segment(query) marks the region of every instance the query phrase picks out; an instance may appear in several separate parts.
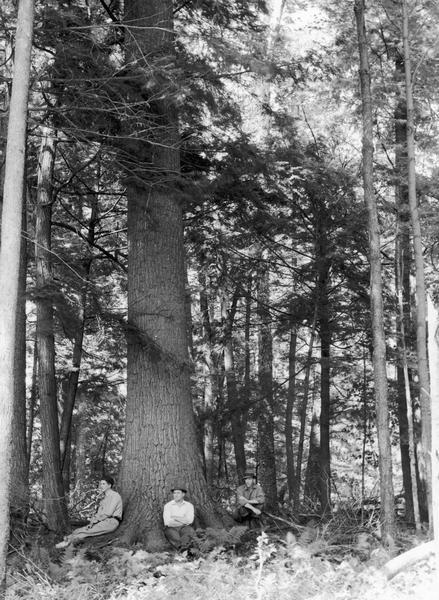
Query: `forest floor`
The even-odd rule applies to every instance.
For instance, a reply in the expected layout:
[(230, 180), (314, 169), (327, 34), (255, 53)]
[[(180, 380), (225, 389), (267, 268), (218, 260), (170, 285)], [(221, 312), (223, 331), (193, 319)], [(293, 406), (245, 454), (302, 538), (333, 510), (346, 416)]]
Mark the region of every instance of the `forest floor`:
[[(230, 600), (231, 596), (243, 600), (439, 600), (439, 578), (433, 558), (420, 561), (388, 580), (382, 568), (389, 559), (388, 553), (368, 536), (357, 536), (354, 544), (331, 544), (320, 535), (304, 542), (291, 533), (269, 532), (242, 532), (242, 528), (235, 527), (231, 535), (223, 530), (210, 530), (210, 536), (202, 535), (197, 548), (189, 554), (171, 552), (149, 553), (140, 547), (124, 548), (111, 545), (69, 547), (61, 552), (35, 539), (20, 549), (11, 547), (9, 558), (6, 599), (13, 600), (20, 598), (38, 600), (165, 600), (176, 597), (180, 600)], [(405, 533), (397, 548), (399, 552), (425, 541)], [(238, 543), (231, 543), (233, 536), (240, 538)]]

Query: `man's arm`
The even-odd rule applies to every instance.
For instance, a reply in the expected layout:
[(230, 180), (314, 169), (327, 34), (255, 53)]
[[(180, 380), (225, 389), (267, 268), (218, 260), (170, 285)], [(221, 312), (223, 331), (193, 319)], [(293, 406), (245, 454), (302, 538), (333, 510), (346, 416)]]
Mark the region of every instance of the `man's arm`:
[(186, 525), (190, 525), (193, 523), (194, 519), (194, 507), (191, 503), (187, 502), (185, 502), (184, 509), (185, 509), (183, 513), (177, 517), (174, 517), (174, 521), (179, 525), (177, 526)]
[(251, 494), (251, 498), (249, 499), (249, 503), (254, 504), (263, 504), (265, 501), (265, 495), (262, 488), (258, 483), (253, 489)]
[(118, 493), (114, 493), (104, 497), (104, 498), (100, 504), (97, 512), (95, 516), (92, 520), (95, 523), (103, 520), (108, 518), (117, 517), (122, 517), (122, 499)]

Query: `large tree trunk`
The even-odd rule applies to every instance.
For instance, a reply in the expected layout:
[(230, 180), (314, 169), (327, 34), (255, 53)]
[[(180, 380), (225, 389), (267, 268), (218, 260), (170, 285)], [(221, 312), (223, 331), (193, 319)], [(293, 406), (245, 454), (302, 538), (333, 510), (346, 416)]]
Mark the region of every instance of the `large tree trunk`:
[(9, 532), (9, 495), (11, 442), (11, 427), (13, 407), (16, 322), (19, 274), (23, 195), (23, 184), (27, 113), (34, 7), (33, 0), (21, 0), (18, 9), (13, 82), (9, 117), (3, 200), (0, 257), (0, 327), (0, 516), (0, 595), (5, 593), (6, 560)]
[(415, 153), (414, 134), (415, 130), (414, 119), (414, 108), (412, 86), (412, 73), (410, 57), (408, 11), (406, 0), (402, 0), (403, 22), (403, 36), (404, 58), (407, 110), (407, 149), (408, 171), (408, 193), (413, 234), (413, 242), (416, 278), (416, 331), (419, 390), (422, 424), (422, 450), (419, 462), (419, 469), (422, 485), (427, 491), (429, 519), (431, 523), (432, 518), (431, 507), (431, 493), (430, 489), (431, 475), (431, 414), (427, 347), (427, 311), (422, 240), (416, 191)]
[(65, 529), (67, 516), (60, 462), (60, 447), (55, 366), (54, 320), (52, 298), (54, 287), (51, 262), (52, 177), (56, 143), (50, 131), (46, 130), (42, 140), (39, 160), (35, 234), (36, 290), (36, 333), (38, 349), (38, 388), (39, 392), (42, 448), (43, 482), (43, 500), (46, 520), (50, 529), (57, 531)]
[(394, 538), (395, 532), (394, 501), (392, 463), (389, 423), (388, 397), (386, 363), (386, 348), (384, 330), (381, 268), (380, 245), (380, 233), (377, 209), (373, 186), (373, 123), (368, 52), (365, 23), (365, 11), (364, 0), (355, 0), (354, 8), (356, 17), (360, 64), (360, 78), (362, 102), (363, 130), (363, 174), (364, 196), (368, 211), (369, 249), (371, 274), (370, 279), (373, 350), (373, 362), (379, 455), (381, 510), (381, 520), (384, 543), (390, 544)]
[[(127, 147), (125, 157), (129, 174), (127, 180), (129, 257), (128, 294), (128, 347), (126, 428), (120, 480), (125, 506), (125, 517), (120, 533), (126, 541), (143, 540), (149, 549), (165, 547), (161, 509), (169, 497), (171, 487), (181, 480), (187, 488), (189, 500), (193, 501), (203, 523), (213, 525), (219, 522), (204, 479), (201, 455), (199, 451), (190, 391), (190, 374), (185, 303), (185, 280), (182, 211), (175, 183), (179, 170), (179, 141), (176, 109), (166, 100), (157, 100), (155, 130), (150, 132), (154, 138), (148, 147), (140, 140), (133, 140), (131, 148)], [(128, 63), (134, 76), (146, 75), (149, 66), (166, 58), (168, 65), (173, 63), (173, 5), (171, 0), (125, 0), (125, 19)], [(133, 124), (130, 133), (133, 138), (144, 135)], [(151, 152), (145, 175), (145, 165), (137, 161), (147, 159), (146, 153)], [(166, 94), (166, 89), (156, 90), (156, 96)]]
[(270, 286), (269, 271), (265, 261), (267, 257), (262, 255), (262, 266), (257, 285), (258, 316), (259, 320), (258, 333), (258, 361), (259, 397), (257, 410), (258, 414), (258, 476), (265, 493), (265, 501), (267, 510), (272, 511), (277, 509), (277, 494), (274, 437), (274, 423), (275, 419), (274, 408), (273, 379), (272, 371), (273, 367), (273, 344), (271, 327), (270, 300)]

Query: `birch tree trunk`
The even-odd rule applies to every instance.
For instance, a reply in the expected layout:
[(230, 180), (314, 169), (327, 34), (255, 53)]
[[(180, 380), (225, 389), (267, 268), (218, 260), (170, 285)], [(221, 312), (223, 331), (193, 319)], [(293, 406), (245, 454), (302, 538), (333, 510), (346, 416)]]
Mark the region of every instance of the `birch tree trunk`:
[(417, 358), (422, 427), (422, 450), (421, 457), (418, 457), (421, 482), (427, 491), (429, 519), (430, 524), (432, 521), (431, 492), (430, 488), (431, 476), (431, 416), (427, 345), (427, 309), (421, 227), (419, 217), (416, 190), (415, 154), (414, 133), (414, 111), (412, 73), (410, 56), (409, 35), (409, 25), (407, 1), (402, 0), (404, 62), (407, 111), (407, 149), (408, 171), (408, 193), (413, 235), (413, 245), (415, 262), (416, 284), (416, 324)]
[(33, 0), (20, 0), (18, 9), (13, 80), (9, 118), (3, 198), (0, 258), (0, 330), (0, 500), (0, 593), (4, 593), (6, 569), (6, 558), (9, 533), (9, 491), (10, 473), (9, 469), (12, 411), (12, 403), (14, 391), (14, 372), (16, 321), (16, 311), (18, 290), (22, 217), (27, 111), (33, 26), (34, 4)]
[(360, 79), (362, 103), (363, 133), (363, 176), (364, 196), (368, 212), (370, 270), (370, 284), (373, 351), (373, 362), (379, 458), (382, 534), (384, 543), (391, 545), (395, 535), (393, 477), (391, 447), (389, 431), (387, 374), (386, 369), (386, 347), (384, 330), (380, 245), (380, 233), (377, 209), (373, 186), (373, 119), (367, 39), (366, 33), (364, 0), (355, 0), (354, 10), (356, 19), (360, 62)]

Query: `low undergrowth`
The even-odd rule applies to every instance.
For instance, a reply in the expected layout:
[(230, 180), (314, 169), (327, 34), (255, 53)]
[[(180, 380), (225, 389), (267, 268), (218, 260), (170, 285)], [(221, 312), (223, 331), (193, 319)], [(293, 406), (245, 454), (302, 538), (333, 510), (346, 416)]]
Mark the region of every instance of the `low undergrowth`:
[[(230, 545), (230, 536), (225, 538), (226, 543), (203, 553), (197, 552), (189, 556), (167, 553), (148, 553), (140, 548), (68, 549), (54, 556), (53, 550), (36, 545), (24, 551), (17, 551), (10, 556), (6, 600), (24, 599), (41, 600), (163, 600), (178, 596), (179, 600), (230, 600), (231, 596), (245, 600), (290, 600), (295, 597), (304, 600), (405, 600), (438, 600), (433, 561), (426, 561), (388, 582), (380, 569), (389, 557), (380, 547), (375, 548), (365, 560), (358, 551), (340, 548), (338, 554), (329, 546), (324, 546), (315, 539), (312, 544), (304, 545), (289, 532), (283, 539), (262, 533), (252, 539), (252, 551), (240, 556)], [(238, 539), (240, 531), (236, 531), (232, 539)]]

